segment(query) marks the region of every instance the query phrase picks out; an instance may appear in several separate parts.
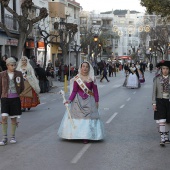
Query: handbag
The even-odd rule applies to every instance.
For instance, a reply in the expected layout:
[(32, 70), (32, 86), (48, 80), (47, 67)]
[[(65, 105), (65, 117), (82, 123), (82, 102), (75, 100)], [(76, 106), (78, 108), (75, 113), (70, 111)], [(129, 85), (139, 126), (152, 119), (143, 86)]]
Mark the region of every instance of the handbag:
[(24, 81), (24, 91), (19, 95), (22, 97), (26, 97), (33, 98), (32, 89), (32, 88), (28, 81)]

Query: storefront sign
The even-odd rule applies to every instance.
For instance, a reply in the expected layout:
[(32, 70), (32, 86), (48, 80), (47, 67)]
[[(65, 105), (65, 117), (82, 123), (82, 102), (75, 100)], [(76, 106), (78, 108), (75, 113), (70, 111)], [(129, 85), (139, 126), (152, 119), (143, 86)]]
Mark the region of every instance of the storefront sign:
[(39, 41), (38, 44), (38, 48), (43, 49), (45, 48), (45, 46), (44, 42)]
[(6, 44), (6, 45), (17, 46), (18, 44), (18, 40), (16, 39), (7, 39)]

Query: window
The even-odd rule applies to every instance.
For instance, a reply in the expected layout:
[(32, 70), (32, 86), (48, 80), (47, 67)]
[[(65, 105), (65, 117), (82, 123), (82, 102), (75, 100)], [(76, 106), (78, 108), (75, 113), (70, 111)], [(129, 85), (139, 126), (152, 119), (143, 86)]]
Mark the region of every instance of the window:
[(87, 18), (80, 18), (80, 24), (87, 24)]
[(54, 31), (54, 25), (53, 25), (55, 21), (55, 18), (53, 17), (51, 17), (51, 25), (50, 23), (51, 27), (51, 31)]
[(74, 19), (76, 19), (76, 7), (74, 7)]

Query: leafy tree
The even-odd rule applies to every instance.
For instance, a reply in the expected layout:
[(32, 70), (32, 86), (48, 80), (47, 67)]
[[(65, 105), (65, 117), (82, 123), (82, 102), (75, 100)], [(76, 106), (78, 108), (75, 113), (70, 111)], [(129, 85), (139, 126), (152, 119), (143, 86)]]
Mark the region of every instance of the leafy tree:
[(40, 8), (39, 16), (35, 17), (31, 19), (29, 19), (29, 14), (28, 10), (31, 9), (34, 4), (32, 1), (33, 0), (26, 0), (21, 4), (21, 8), (22, 14), (20, 15), (16, 13), (13, 9), (9, 7), (9, 1), (11, 0), (0, 0), (0, 4), (10, 13), (11, 13), (16, 20), (17, 20), (19, 28), (19, 34), (12, 34), (5, 24), (5, 22), (0, 22), (0, 26), (6, 33), (9, 37), (18, 39), (17, 53), (16, 56), (17, 58), (21, 58), (22, 53), (25, 42), (28, 36), (32, 31), (34, 24), (42, 19), (47, 17), (48, 16), (47, 9), (43, 7), (44, 8)]
[(151, 14), (154, 12), (157, 14), (161, 15), (163, 17), (169, 16), (170, 14), (170, 1), (168, 0), (141, 0), (141, 3), (140, 4), (145, 7), (146, 7), (148, 13)]

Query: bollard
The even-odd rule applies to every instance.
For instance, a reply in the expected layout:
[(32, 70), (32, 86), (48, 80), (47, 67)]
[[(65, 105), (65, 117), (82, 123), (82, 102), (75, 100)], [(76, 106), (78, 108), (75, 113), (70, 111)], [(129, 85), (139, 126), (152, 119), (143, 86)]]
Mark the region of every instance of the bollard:
[(67, 93), (68, 91), (68, 84), (67, 75), (65, 75), (64, 82), (64, 92)]

